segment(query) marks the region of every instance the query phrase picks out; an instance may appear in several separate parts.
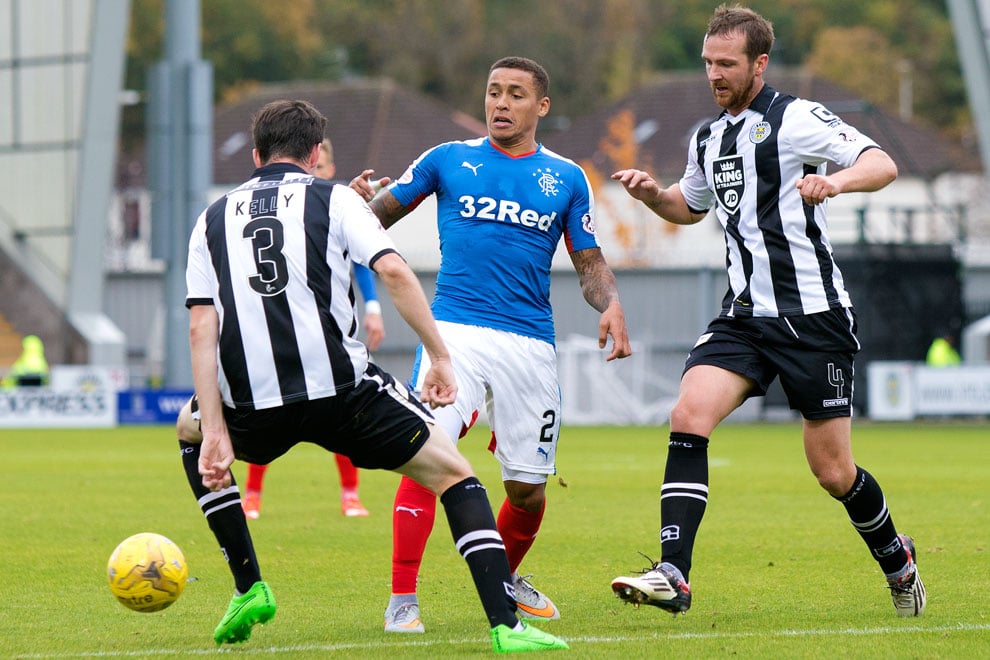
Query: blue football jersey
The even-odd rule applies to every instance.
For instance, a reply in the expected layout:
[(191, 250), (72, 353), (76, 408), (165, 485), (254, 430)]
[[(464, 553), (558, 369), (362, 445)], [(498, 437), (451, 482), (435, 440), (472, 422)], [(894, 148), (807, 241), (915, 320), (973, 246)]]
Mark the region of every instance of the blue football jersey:
[(431, 194), (436, 193), (441, 262), (432, 309), (438, 320), (500, 329), (554, 343), (554, 326), (550, 299), (550, 265), (561, 235), (569, 252), (598, 247), (594, 226), (594, 201), (590, 183), (578, 164), (540, 146), (532, 153), (515, 157), (493, 146), (487, 137), (441, 144), (423, 153), (388, 190), (406, 207), (414, 205)]

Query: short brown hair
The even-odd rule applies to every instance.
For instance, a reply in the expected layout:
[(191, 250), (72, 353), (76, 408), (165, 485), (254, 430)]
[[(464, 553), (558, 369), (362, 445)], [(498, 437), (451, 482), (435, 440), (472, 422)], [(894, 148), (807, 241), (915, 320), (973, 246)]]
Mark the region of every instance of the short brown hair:
[(263, 165), (276, 158), (285, 158), (303, 162), (309, 155), (314, 146), (320, 144), (324, 138), (327, 120), (312, 104), (303, 100), (278, 100), (264, 105), (254, 116), (252, 122), (252, 134), (255, 148)]
[(535, 61), (529, 58), (514, 56), (508, 56), (497, 60), (490, 68), (489, 73), (498, 68), (505, 68), (521, 70), (531, 73), (534, 79), (537, 94), (539, 98), (547, 97), (549, 92), (549, 76), (545, 68)]
[(769, 54), (774, 44), (774, 35), (772, 23), (759, 14), (752, 10), (737, 4), (732, 6), (723, 3), (715, 11), (706, 31), (706, 38), (710, 36), (724, 36), (737, 32), (742, 33), (746, 38), (745, 53), (751, 62), (763, 54)]

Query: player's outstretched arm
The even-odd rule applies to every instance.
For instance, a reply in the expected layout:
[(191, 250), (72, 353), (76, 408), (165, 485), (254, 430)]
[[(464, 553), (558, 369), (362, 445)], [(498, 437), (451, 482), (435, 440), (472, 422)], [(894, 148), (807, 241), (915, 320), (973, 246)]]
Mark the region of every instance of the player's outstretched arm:
[(364, 170), (349, 182), (349, 187), (354, 190), (366, 201), (370, 201), (381, 189), (389, 184), (391, 180), (389, 177), (383, 177), (379, 179), (372, 180), (375, 170), (371, 169)]
[(449, 353), (440, 335), (425, 295), (414, 273), (398, 253), (388, 253), (376, 260), (373, 266), (387, 289), (397, 310), (419, 337), (431, 360), (431, 367), (425, 378), (420, 399), (434, 408), (451, 404), (455, 400), (457, 389)]
[(641, 201), (657, 215), (674, 224), (687, 225), (696, 223), (705, 217), (704, 213), (693, 213), (687, 204), (680, 190), (680, 186), (676, 183), (665, 189), (647, 172), (635, 169), (628, 169), (614, 172), (610, 178), (622, 184), (627, 193), (635, 199)]
[(877, 148), (872, 148), (862, 152), (852, 166), (826, 176), (814, 174), (803, 177), (797, 182), (796, 186), (804, 202), (809, 205), (816, 205), (841, 193), (856, 192), (873, 192), (881, 189), (893, 181), (898, 175), (897, 166), (887, 153)]
[(605, 361), (628, 357), (632, 352), (627, 333), (626, 325), (614, 274), (608, 265), (600, 248), (595, 247), (577, 251), (570, 255), (579, 279), (584, 298), (590, 305), (601, 313), (599, 324), (599, 348), (606, 348), (608, 336), (612, 337), (612, 349)]
[(363, 171), (349, 183), (349, 187), (357, 192), (369, 205), (384, 227), (388, 229), (415, 208), (416, 204), (409, 207), (403, 206), (389, 190), (383, 188), (391, 181), (387, 176), (375, 181), (370, 180), (375, 170), (368, 169)]

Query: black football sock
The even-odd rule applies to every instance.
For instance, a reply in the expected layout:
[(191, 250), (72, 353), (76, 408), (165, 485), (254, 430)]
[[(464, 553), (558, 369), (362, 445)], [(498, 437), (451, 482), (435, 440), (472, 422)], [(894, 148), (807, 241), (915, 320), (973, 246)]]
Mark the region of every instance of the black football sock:
[(236, 590), (241, 593), (247, 592), (254, 583), (261, 580), (260, 570), (251, 538), (241, 504), (238, 488), (233, 478), (230, 486), (217, 492), (210, 491), (202, 483), (202, 478), (198, 471), (198, 464), (200, 453), (200, 445), (179, 440), (180, 451), (188, 481), (203, 513), (218, 542), (234, 578)]
[(901, 571), (907, 563), (906, 551), (898, 536), (887, 506), (881, 487), (871, 474), (857, 465), (857, 475), (853, 486), (849, 492), (837, 498), (845, 507), (851, 522), (866, 543), (874, 558), (879, 564), (884, 573), (890, 575)]
[(449, 488), (440, 496), (456, 546), (468, 564), (478, 593), (492, 628), (502, 624), (514, 627), (518, 622), (509, 567), (504, 545), (497, 528), (485, 487), (474, 477), (470, 477)]
[(661, 527), (660, 534), (662, 561), (671, 563), (681, 571), (685, 580), (689, 579), (695, 537), (706, 509), (708, 494), (708, 459), (707, 455), (708, 439), (694, 434), (671, 432), (663, 484), (661, 490), (660, 509)]

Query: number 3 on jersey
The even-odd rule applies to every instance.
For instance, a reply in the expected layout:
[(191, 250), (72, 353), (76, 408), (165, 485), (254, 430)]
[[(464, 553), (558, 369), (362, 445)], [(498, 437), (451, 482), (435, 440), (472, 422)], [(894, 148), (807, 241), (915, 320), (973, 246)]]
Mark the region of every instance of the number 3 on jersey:
[(251, 289), (264, 296), (273, 296), (283, 291), (288, 284), (288, 268), (282, 251), (284, 246), (283, 226), (274, 217), (260, 217), (246, 224), (243, 231), (243, 237), (251, 242), (252, 253), (258, 272), (248, 277)]

